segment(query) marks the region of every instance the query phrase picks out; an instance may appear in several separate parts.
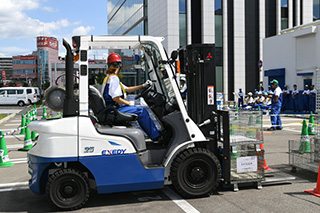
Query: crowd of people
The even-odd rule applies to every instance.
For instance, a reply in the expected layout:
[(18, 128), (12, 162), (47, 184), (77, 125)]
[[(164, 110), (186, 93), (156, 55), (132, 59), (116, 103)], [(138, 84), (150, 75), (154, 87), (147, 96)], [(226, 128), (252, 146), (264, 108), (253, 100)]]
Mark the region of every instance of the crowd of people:
[[(291, 109), (295, 112), (302, 112), (307, 113), (311, 112), (315, 113), (316, 95), (316, 90), (312, 84), (309, 88), (309, 85), (305, 85), (305, 89), (302, 93), (302, 99), (303, 103), (301, 109), (299, 106), (299, 91), (295, 83), (290, 91), (288, 85), (284, 85), (282, 92), (281, 101), (281, 111), (285, 111), (289, 109), (290, 100), (291, 100), (293, 108)], [(260, 106), (260, 109), (271, 109), (272, 101), (272, 97), (274, 93), (274, 89), (272, 89), (272, 85), (269, 85), (266, 91), (262, 86), (258, 92), (257, 89), (254, 93), (248, 92), (246, 96), (240, 87), (238, 94), (239, 97), (238, 100), (238, 107), (246, 109), (256, 109)]]

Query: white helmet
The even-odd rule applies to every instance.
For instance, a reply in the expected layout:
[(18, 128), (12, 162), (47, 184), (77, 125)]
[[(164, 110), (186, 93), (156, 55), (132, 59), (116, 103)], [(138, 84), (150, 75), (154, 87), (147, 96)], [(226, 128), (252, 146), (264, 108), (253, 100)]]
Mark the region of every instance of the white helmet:
[(181, 82), (181, 80), (185, 82), (186, 82), (186, 78), (185, 77), (181, 77), (180, 80)]

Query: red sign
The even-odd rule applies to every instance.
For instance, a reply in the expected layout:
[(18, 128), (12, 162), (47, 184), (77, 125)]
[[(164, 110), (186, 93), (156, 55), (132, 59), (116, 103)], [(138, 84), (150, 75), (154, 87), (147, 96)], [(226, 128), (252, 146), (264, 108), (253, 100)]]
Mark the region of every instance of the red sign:
[(38, 49), (40, 47), (48, 47), (53, 49), (58, 50), (58, 42), (56, 38), (52, 37), (45, 37), (41, 36), (43, 37), (37, 37), (37, 45)]
[(6, 81), (6, 73), (3, 69), (2, 74), (2, 80), (5, 81)]
[(20, 56), (20, 60), (36, 60), (36, 56)]

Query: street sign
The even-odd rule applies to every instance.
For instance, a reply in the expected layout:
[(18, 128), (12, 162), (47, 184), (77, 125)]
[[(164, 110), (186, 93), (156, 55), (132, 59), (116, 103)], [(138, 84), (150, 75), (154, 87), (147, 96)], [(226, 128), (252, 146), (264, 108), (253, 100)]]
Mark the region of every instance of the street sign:
[(261, 60), (259, 60), (258, 65), (259, 68), (262, 68), (263, 64), (263, 61)]

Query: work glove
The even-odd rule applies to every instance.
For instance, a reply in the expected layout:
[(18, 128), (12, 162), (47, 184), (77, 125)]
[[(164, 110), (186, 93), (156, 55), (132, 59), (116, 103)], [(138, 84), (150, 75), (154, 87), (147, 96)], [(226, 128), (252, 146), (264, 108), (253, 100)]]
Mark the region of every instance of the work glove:
[(129, 106), (134, 106), (135, 105), (135, 101), (128, 101), (130, 102)]
[(143, 88), (144, 88), (148, 87), (152, 85), (152, 81), (151, 80), (147, 80), (146, 82), (142, 84)]

